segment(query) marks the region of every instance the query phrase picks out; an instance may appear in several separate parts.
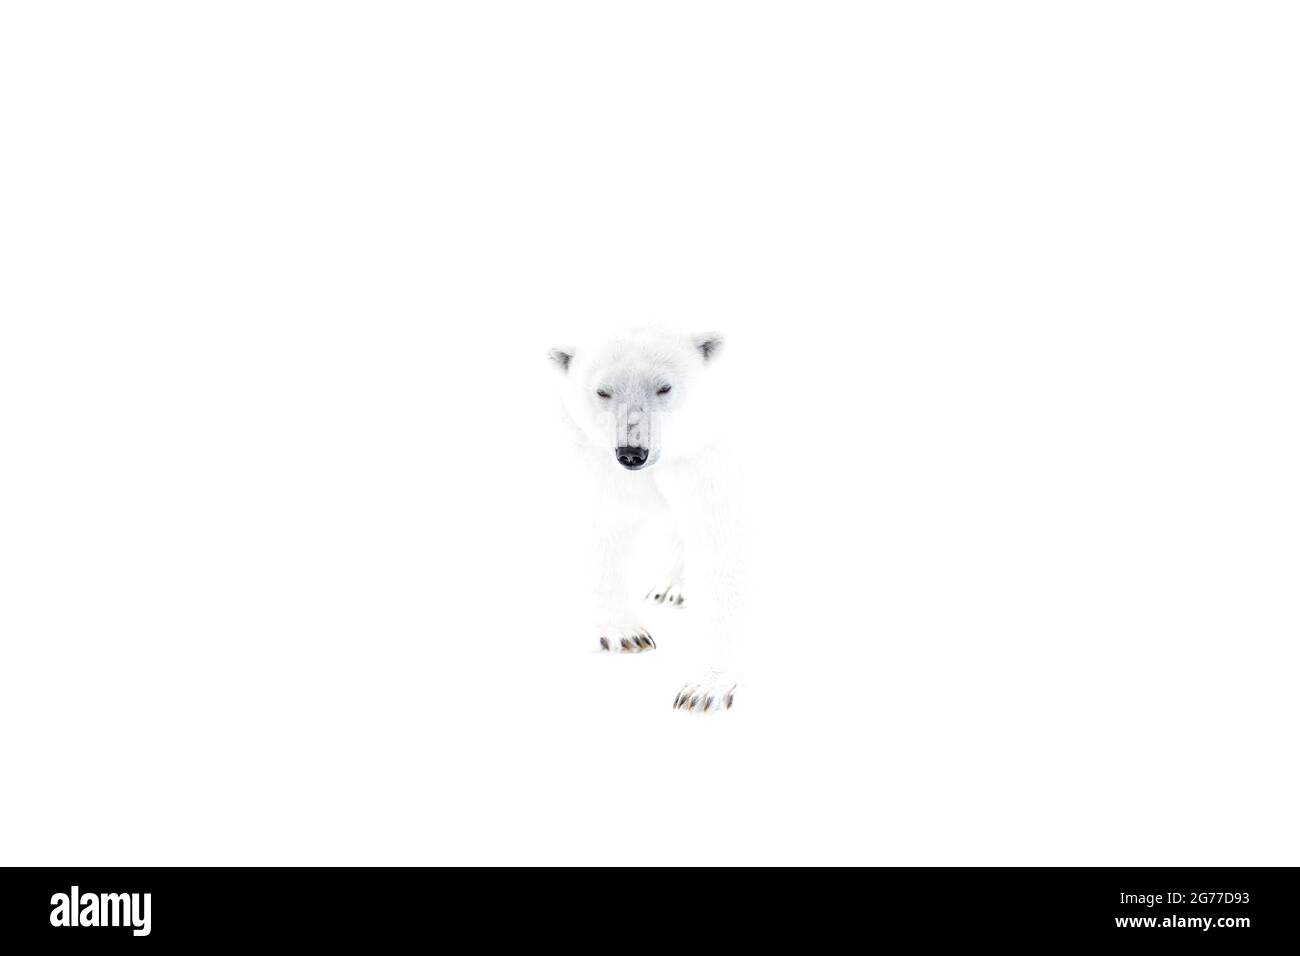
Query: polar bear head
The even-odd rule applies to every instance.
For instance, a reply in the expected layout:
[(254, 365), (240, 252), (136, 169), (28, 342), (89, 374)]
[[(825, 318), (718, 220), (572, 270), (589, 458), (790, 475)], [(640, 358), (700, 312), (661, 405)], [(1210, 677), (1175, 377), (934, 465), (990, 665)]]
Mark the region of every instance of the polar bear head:
[(609, 453), (609, 461), (633, 472), (653, 466), (665, 453), (668, 457), (691, 455), (710, 440), (707, 369), (719, 356), (723, 341), (721, 334), (683, 335), (650, 327), (626, 332), (591, 348), (558, 348), (550, 350), (550, 359), (565, 376), (564, 406), (585, 437)]

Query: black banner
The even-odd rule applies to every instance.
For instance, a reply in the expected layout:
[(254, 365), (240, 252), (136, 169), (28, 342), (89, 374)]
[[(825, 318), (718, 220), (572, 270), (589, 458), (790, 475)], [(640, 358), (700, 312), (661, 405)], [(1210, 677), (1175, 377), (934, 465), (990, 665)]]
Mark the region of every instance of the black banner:
[(1004, 942), (1079, 943), (1130, 946), (1294, 947), (1299, 913), (1294, 869), (842, 869), (822, 873), (646, 870), (574, 872), (560, 876), (432, 869), (49, 868), (5, 870), (0, 916), (7, 940), (40, 947), (73, 945), (87, 949), (280, 942), (372, 947), (423, 938), (434, 943), (470, 931), (490, 945), (502, 932), (531, 931), (538, 946), (600, 938), (613, 944), (699, 939), (780, 938), (821, 945), (882, 941), (897, 934), (916, 942), (938, 940), (975, 945)]

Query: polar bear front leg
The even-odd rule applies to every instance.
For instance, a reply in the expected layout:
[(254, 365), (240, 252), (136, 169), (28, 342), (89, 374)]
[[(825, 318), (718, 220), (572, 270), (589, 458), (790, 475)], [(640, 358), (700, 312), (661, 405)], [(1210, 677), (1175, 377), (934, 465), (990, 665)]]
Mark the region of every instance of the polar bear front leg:
[(742, 533), (734, 505), (724, 490), (729, 484), (717, 480), (725, 471), (725, 466), (705, 458), (667, 473), (662, 485), (683, 536), (691, 564), (691, 614), (700, 616), (709, 669), (695, 678), (684, 682), (674, 698), (673, 708), (694, 713), (714, 713), (732, 709), (739, 681), (740, 607), (742, 601), (743, 559)]
[(596, 547), (595, 621), (600, 650), (615, 653), (639, 653), (655, 649), (656, 642), (632, 611), (626, 574), (638, 537), (639, 525), (626, 521), (610, 520), (598, 523)]
[(734, 577), (721, 568), (718, 573), (704, 575), (701, 584), (701, 599), (696, 605), (703, 605), (708, 645), (708, 660), (714, 665), (696, 679), (686, 681), (677, 693), (673, 705), (675, 709), (696, 713), (715, 713), (732, 709), (739, 681), (736, 605), (738, 590)]

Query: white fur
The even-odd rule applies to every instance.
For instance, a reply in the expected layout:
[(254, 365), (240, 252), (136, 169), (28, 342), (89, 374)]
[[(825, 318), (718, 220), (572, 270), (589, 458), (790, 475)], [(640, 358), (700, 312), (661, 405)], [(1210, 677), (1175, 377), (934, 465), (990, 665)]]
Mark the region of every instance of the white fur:
[[(738, 476), (737, 461), (727, 447), (729, 407), (715, 374), (723, 343), (717, 334), (686, 336), (648, 327), (624, 333), (597, 345), (553, 350), (552, 359), (564, 376), (564, 408), (575, 429), (578, 453), (591, 480), (589, 499), (595, 520), (594, 624), (599, 645), (613, 652), (642, 652), (658, 646), (639, 616), (640, 597), (700, 616), (708, 642), (709, 671), (683, 683), (673, 706), (698, 713), (729, 709), (738, 679), (739, 527), (734, 489)], [(661, 578), (650, 582), (629, 580), (629, 570), (650, 522), (669, 522), (674, 538), (673, 555)], [(632, 472), (619, 463), (615, 448), (632, 445), (649, 450), (647, 466)]]

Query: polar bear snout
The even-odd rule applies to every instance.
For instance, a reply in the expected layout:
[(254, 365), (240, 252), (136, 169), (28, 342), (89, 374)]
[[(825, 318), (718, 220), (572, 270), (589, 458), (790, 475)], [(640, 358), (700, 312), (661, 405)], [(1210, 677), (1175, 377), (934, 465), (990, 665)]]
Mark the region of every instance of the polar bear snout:
[(616, 458), (621, 465), (629, 470), (637, 470), (646, 466), (650, 455), (649, 449), (639, 446), (620, 446), (615, 450)]

